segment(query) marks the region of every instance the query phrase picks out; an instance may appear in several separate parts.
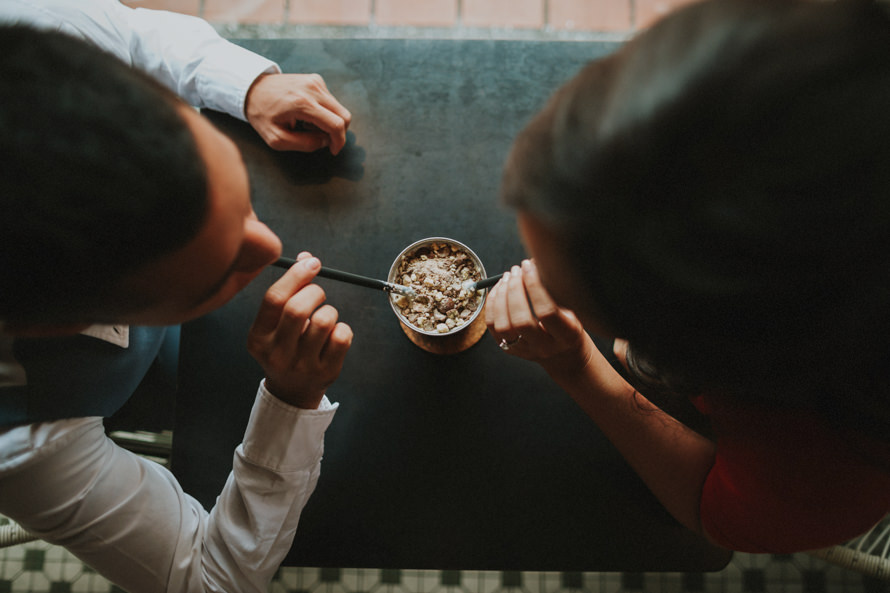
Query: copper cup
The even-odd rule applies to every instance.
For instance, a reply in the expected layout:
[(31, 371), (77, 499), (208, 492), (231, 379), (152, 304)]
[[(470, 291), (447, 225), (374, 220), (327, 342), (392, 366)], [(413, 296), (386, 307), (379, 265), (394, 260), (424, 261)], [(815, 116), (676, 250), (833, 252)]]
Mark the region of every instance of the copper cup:
[[(476, 309), (463, 324), (445, 332), (425, 330), (413, 324), (403, 315), (400, 307), (396, 304), (394, 295), (390, 295), (390, 304), (404, 332), (412, 342), (426, 351), (437, 354), (452, 354), (464, 351), (478, 342), (486, 330), (484, 308), (487, 292), (485, 290)], [(402, 283), (398, 276), (401, 262), (415, 253), (418, 249), (436, 243), (442, 243), (455, 246), (466, 253), (477, 267), (481, 279), (487, 277), (484, 267), (478, 256), (467, 246), (456, 240), (443, 237), (432, 237), (419, 240), (406, 247), (395, 259), (388, 274), (388, 281), (394, 283)]]

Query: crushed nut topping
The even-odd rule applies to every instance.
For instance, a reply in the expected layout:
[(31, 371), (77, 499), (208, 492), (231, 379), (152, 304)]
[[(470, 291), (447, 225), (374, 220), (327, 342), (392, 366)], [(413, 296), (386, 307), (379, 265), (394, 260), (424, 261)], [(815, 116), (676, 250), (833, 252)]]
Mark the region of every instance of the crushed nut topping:
[(400, 295), (392, 295), (393, 302), (398, 306), (401, 314), (408, 323), (419, 329), (429, 332), (447, 333), (461, 328), (479, 307), (482, 301), (483, 291), (467, 291), (461, 287), (466, 280), (478, 281), (481, 277), (481, 273), (470, 255), (458, 246), (442, 242), (433, 242), (405, 255), (399, 265), (396, 282), (414, 289), (417, 295), (413, 300)]

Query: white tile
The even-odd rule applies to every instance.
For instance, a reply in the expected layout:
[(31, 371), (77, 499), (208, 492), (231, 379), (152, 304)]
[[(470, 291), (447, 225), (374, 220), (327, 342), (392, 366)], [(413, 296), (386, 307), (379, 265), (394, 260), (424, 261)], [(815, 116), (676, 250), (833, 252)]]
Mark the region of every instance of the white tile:
[(435, 587), (439, 586), (440, 575), (440, 571), (408, 570), (402, 570), (402, 589), (407, 592), (412, 593), (431, 593)]
[(363, 569), (343, 569), (341, 572), (341, 582), (348, 591), (365, 591), (369, 588), (365, 584), (365, 574)]
[(596, 579), (599, 589), (595, 589), (602, 593), (620, 591), (622, 586), (621, 574), (613, 572), (598, 573), (599, 578)]
[(682, 573), (670, 572), (672, 573), (665, 573), (651, 574), (647, 575), (647, 586), (646, 591), (649, 591), (648, 584), (653, 580), (657, 581), (658, 590), (662, 593), (683, 593), (683, 577)]
[(49, 589), (50, 583), (46, 576), (39, 572), (27, 572), (13, 581), (13, 593), (48, 593)]
[(25, 554), (25, 545), (18, 545), (6, 549), (6, 559), (10, 560), (14, 560), (18, 561), (23, 559)]
[(276, 581), (282, 585), (285, 589), (295, 589), (297, 585), (297, 569), (289, 567), (284, 567), (279, 572)]
[(75, 561), (80, 562), (64, 548), (59, 546), (50, 546), (46, 549), (46, 553), (45, 557), (47, 561), (61, 562), (66, 559), (72, 559)]
[(721, 573), (709, 573), (704, 575), (704, 585), (706, 593), (722, 593), (724, 590), (724, 579)]
[(79, 578), (72, 583), (72, 593), (109, 593), (111, 589), (111, 583), (99, 575), (94, 573), (83, 573)]
[(59, 581), (64, 580), (62, 576), (64, 565), (60, 562), (49, 562), (44, 562), (43, 572), (50, 581)]
[(533, 577), (528, 580), (527, 589), (533, 591), (538, 591), (541, 593), (556, 593), (560, 591), (574, 591), (571, 589), (563, 589), (562, 584), (561, 573), (557, 572), (542, 572), (535, 573)]
[(0, 579), (10, 580), (21, 573), (23, 569), (23, 563), (21, 560), (5, 559), (0, 565)]

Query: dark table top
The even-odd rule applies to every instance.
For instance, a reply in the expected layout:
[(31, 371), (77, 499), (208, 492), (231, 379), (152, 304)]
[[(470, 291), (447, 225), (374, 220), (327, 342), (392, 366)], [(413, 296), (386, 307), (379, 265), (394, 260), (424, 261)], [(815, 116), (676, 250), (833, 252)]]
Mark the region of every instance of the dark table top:
[[(537, 366), (505, 355), (488, 334), (467, 351), (448, 356), (431, 354), (412, 344), (398, 325), (384, 293), (321, 279), (329, 299), (356, 335), (340, 377), (327, 394), (341, 405), (328, 432), (320, 481), (303, 514), (287, 564), (314, 566), (443, 569), (602, 571), (705, 571), (722, 569), (730, 556), (680, 526), (667, 514), (592, 421)], [(612, 43), (406, 40), (253, 40), (240, 43), (277, 61), (285, 72), (318, 72), (354, 117), (348, 146), (339, 156), (272, 152), (245, 123), (214, 113), (208, 115), (240, 145), (249, 169), (255, 210), (284, 241), (286, 256), (308, 249), (328, 266), (384, 279), (398, 252), (417, 239), (443, 235), (466, 243), (480, 256), (489, 274), (496, 274), (525, 257), (512, 214), (496, 200), (502, 165), (513, 137), (554, 90), (587, 61), (615, 50)], [(245, 351), (246, 334), (264, 291), (281, 272), (270, 268), (225, 308), (184, 326), (172, 467), (185, 489), (209, 508), (230, 472), (233, 448), (240, 442), (262, 371)]]

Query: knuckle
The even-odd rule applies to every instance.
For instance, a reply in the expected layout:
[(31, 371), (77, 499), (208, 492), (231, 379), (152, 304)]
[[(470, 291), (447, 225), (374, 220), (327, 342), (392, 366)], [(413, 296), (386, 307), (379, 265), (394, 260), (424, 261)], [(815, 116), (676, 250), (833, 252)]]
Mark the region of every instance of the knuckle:
[(304, 304), (295, 300), (290, 300), (285, 306), (282, 311), (282, 317), (290, 321), (297, 322), (304, 320), (308, 317), (309, 312)]
[(521, 333), (530, 333), (532, 330), (537, 328), (537, 324), (534, 320), (530, 319), (524, 319), (515, 323), (514, 324), (515, 329)]
[(246, 346), (249, 352), (256, 354), (261, 354), (264, 349), (263, 347), (264, 345), (260, 339), (254, 335), (250, 334), (248, 337)]
[(277, 133), (272, 133), (267, 140), (267, 144), (273, 149), (277, 150), (281, 150), (286, 147), (287, 143), (285, 139), (281, 135)]
[(307, 112), (314, 102), (309, 98), (302, 94), (294, 94), (291, 98), (291, 102), (296, 109), (301, 112)]
[(338, 313), (336, 309), (329, 305), (325, 305), (317, 310), (312, 317), (312, 323), (324, 329), (330, 330), (332, 328), (336, 325), (338, 317)]
[(353, 333), (351, 328), (345, 323), (339, 322), (334, 327), (329, 336), (329, 343), (333, 348), (333, 354), (339, 355), (347, 350), (351, 345), (353, 338)]
[(304, 289), (309, 297), (315, 302), (320, 303), (326, 301), (326, 294), (323, 288), (316, 284), (310, 284)]
[(273, 369), (287, 369), (290, 365), (290, 360), (284, 353), (273, 349), (266, 358), (266, 364)]
[(549, 303), (547, 304), (536, 308), (535, 313), (537, 315), (538, 319), (545, 322), (551, 320), (556, 319), (559, 315), (559, 309), (553, 304)]
[(267, 304), (277, 309), (283, 308), (287, 303), (291, 295), (289, 295), (274, 286), (267, 291), (264, 299)]

